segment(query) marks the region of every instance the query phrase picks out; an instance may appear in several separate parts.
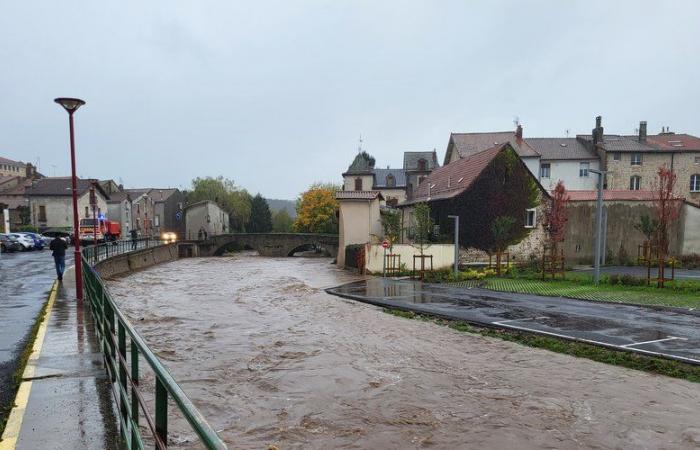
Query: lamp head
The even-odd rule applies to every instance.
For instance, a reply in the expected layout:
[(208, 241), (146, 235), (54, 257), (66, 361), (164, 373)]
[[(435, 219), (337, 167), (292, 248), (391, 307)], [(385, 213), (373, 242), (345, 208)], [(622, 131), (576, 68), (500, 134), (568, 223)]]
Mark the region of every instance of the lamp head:
[(62, 106), (69, 114), (73, 114), (79, 107), (85, 104), (85, 101), (75, 98), (56, 98), (54, 101)]

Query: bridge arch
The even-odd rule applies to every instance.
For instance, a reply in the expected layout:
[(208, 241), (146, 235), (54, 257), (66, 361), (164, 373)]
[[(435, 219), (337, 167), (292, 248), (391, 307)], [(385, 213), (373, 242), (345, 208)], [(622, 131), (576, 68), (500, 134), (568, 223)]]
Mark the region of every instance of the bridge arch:
[(200, 256), (219, 256), (229, 250), (238, 249), (253, 249), (263, 256), (292, 256), (293, 254), (308, 248), (321, 248), (325, 250), (333, 257), (337, 256), (338, 246), (338, 236), (334, 235), (303, 233), (232, 233), (213, 236), (198, 243)]

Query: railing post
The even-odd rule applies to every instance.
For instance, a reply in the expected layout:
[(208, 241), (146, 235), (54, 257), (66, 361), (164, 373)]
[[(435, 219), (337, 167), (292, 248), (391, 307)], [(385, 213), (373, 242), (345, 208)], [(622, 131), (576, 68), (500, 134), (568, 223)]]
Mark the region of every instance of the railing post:
[(156, 432), (164, 444), (167, 446), (167, 410), (168, 396), (166, 388), (158, 376), (156, 376), (155, 405), (155, 424)]
[[(119, 380), (125, 394), (128, 393), (127, 367), (124, 362), (126, 359), (126, 334), (124, 326), (120, 320), (118, 320), (118, 350), (121, 356), (119, 360)], [(123, 398), (120, 394), (120, 409), (124, 423), (128, 423), (129, 419), (129, 407), (128, 398)], [(128, 439), (128, 430), (124, 430), (124, 436), (125, 440)]]
[(139, 355), (138, 348), (132, 340), (130, 344), (131, 362), (131, 377), (133, 385), (132, 386), (131, 395), (132, 433), (132, 443), (131, 448), (134, 449), (138, 448), (139, 408), (137, 389), (139, 385)]

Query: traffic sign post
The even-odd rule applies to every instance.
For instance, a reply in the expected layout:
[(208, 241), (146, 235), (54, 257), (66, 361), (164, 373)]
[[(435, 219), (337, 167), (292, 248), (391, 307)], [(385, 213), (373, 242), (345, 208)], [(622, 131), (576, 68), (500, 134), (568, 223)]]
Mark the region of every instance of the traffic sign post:
[(384, 250), (383, 263), (383, 275), (385, 278), (386, 274), (386, 261), (387, 249), (388, 249), (390, 245), (389, 241), (385, 239), (382, 243), (382, 246)]

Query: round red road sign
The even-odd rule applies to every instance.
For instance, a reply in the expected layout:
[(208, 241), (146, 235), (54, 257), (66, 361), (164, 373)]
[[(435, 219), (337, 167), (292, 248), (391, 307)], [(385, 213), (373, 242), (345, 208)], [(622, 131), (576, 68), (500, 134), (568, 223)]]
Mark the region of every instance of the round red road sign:
[(385, 240), (382, 243), (382, 247), (386, 249), (387, 248), (388, 248), (390, 244), (389, 245), (389, 241)]

